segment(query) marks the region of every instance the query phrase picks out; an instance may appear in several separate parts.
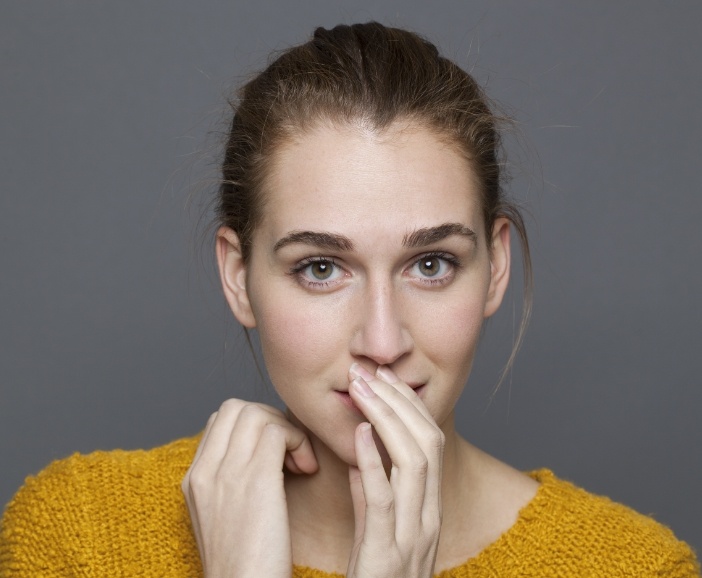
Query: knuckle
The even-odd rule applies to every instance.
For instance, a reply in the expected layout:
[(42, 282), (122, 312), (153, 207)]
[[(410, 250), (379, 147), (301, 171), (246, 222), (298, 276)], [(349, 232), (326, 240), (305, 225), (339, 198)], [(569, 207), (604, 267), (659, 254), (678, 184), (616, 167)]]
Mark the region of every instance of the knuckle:
[(380, 474), (385, 475), (384, 465), (383, 467), (382, 461), (378, 460), (378, 461), (373, 460), (366, 464), (363, 468), (376, 477)]
[(383, 404), (378, 408), (378, 412), (381, 419), (389, 419), (396, 418), (396, 414), (394, 410), (387, 404)]
[(432, 449), (437, 451), (442, 452), (445, 446), (445, 434), (440, 429), (436, 429), (433, 434), (429, 436), (428, 441)]
[[(210, 477), (200, 470), (199, 469), (195, 469), (190, 472), (187, 482), (187, 490), (195, 494), (204, 491), (210, 484)], [(184, 478), (183, 485), (186, 481)]]
[(259, 418), (265, 415), (261, 408), (254, 404), (245, 404), (239, 408), (239, 415), (242, 419), (246, 419)]
[(423, 478), (427, 476), (428, 472), (429, 463), (427, 458), (423, 455), (417, 455), (412, 457), (408, 465), (413, 474), (419, 477)]
[(280, 425), (276, 423), (266, 423), (263, 430), (263, 434), (275, 440), (284, 440), (286, 435), (285, 428)]
[(228, 413), (237, 411), (241, 408), (242, 402), (241, 400), (234, 398), (230, 398), (222, 402), (219, 411)]
[(231, 464), (222, 464), (214, 474), (213, 482), (215, 487), (228, 490), (235, 482), (237, 471)]
[(422, 518), (422, 525), (428, 535), (433, 536), (437, 536), (442, 524), (442, 516), (440, 511), (435, 510), (425, 514)]
[(243, 404), (239, 401), (239, 413), (250, 415), (260, 415), (264, 413), (259, 406), (254, 403), (247, 403)]
[(373, 511), (378, 514), (384, 516), (390, 516), (394, 515), (395, 508), (394, 499), (390, 496), (384, 496), (376, 499), (368, 503), (368, 507)]

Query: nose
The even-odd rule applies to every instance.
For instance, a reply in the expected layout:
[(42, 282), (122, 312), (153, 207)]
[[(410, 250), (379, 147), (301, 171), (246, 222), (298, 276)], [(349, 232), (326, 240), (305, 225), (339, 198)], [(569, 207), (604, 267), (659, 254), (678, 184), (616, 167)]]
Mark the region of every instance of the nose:
[(413, 346), (413, 340), (406, 324), (406, 317), (401, 297), (391, 281), (369, 283), (366, 289), (358, 298), (357, 311), (353, 312), (356, 321), (351, 344), (351, 354), (356, 358), (369, 360), (378, 365), (390, 365), (409, 353)]

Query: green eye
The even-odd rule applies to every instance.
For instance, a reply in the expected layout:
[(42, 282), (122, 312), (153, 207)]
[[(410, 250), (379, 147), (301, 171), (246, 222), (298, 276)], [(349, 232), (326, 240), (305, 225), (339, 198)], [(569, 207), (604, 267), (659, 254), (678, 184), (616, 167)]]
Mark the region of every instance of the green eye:
[(441, 272), (441, 260), (437, 257), (425, 257), (420, 260), (417, 264), (419, 272), (423, 275), (427, 277), (433, 277)]
[(342, 280), (344, 276), (344, 270), (330, 258), (318, 257), (310, 257), (303, 260), (294, 267), (291, 271), (302, 285), (314, 289), (328, 288)]
[(309, 270), (311, 275), (317, 280), (328, 280), (331, 276), (333, 272), (334, 265), (332, 263), (325, 261), (319, 261), (309, 265)]
[(461, 265), (455, 256), (448, 253), (440, 252), (442, 253), (428, 253), (418, 258), (411, 267), (408, 273), (412, 277), (429, 284), (433, 285), (442, 284), (450, 282)]

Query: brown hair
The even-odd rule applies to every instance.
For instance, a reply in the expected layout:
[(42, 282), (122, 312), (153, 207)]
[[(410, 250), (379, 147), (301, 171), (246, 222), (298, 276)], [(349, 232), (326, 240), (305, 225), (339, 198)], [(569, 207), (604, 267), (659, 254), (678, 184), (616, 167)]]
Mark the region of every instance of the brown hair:
[(493, 113), (481, 88), (471, 76), (451, 61), (441, 56), (435, 46), (415, 33), (371, 22), (351, 26), (341, 25), (329, 30), (318, 27), (309, 41), (285, 51), (272, 61), (267, 68), (240, 89), (225, 150), (217, 212), (220, 222), (237, 233), (245, 262), (250, 254), (252, 235), (262, 216), (265, 202), (264, 185), (273, 152), (285, 142), (324, 121), (335, 123), (357, 123), (379, 132), (398, 120), (409, 121), (428, 128), (454, 145), (469, 161), (480, 183), (481, 203), (489, 248), (493, 224), (498, 217), (508, 217), (519, 235), (524, 263), (524, 303), (520, 328), (511, 354), (499, 381), (503, 380), (513, 362), (522, 340), (531, 310), (532, 273), (526, 228), (518, 207), (504, 197), (501, 179), (501, 142), (498, 126), (504, 119)]

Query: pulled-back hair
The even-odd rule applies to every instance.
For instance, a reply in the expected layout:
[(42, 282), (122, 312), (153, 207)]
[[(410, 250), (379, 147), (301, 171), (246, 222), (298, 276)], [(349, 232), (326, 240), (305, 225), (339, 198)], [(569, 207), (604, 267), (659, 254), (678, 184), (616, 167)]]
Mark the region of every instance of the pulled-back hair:
[(501, 178), (501, 142), (498, 126), (502, 119), (492, 112), (484, 92), (471, 76), (451, 61), (441, 56), (435, 46), (415, 33), (371, 22), (365, 24), (341, 25), (329, 30), (318, 27), (309, 41), (279, 54), (268, 67), (240, 89), (225, 150), (217, 212), (220, 222), (237, 233), (244, 262), (249, 258), (253, 233), (260, 222), (265, 208), (265, 185), (274, 152), (285, 143), (324, 122), (336, 124), (360, 124), (363, 128), (379, 132), (400, 121), (426, 128), (455, 147), (468, 161), (477, 178), (488, 248), (491, 244), (492, 227), (498, 217), (508, 217), (518, 234), (522, 245), (525, 296), (520, 329), (503, 376), (512, 364), (528, 321), (531, 307), (531, 266), (526, 229), (519, 209), (504, 196)]

